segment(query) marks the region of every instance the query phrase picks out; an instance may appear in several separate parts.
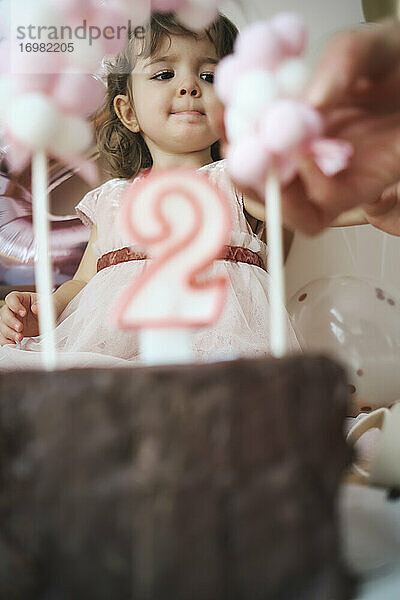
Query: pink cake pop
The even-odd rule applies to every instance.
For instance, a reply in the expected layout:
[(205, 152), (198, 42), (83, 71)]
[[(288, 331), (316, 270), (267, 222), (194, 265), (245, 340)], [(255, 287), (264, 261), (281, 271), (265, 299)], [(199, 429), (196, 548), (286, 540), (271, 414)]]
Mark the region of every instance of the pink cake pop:
[(215, 18), (217, 14), (217, 11), (220, 0), (201, 0), (200, 2), (197, 0), (189, 0), (177, 11), (177, 15), (180, 22), (190, 29), (201, 30), (207, 27)]
[[(240, 68), (241, 65), (238, 58), (234, 53), (225, 57), (219, 64), (215, 74), (214, 88), (218, 96), (225, 105), (229, 105), (230, 102), (233, 96), (238, 79), (237, 74), (243, 72)], [(247, 68), (247, 63), (244, 62), (242, 66)]]
[[(83, 166), (81, 173), (93, 183), (93, 168), (86, 163), (83, 157), (93, 141), (91, 131), (85, 119), (97, 109), (104, 95), (103, 85), (85, 70), (87, 66), (98, 68), (99, 62), (88, 63), (86, 58), (92, 59), (97, 53), (100, 60), (108, 48), (106, 39), (104, 44), (99, 42), (95, 48), (94, 54), (84, 51), (86, 63), (80, 67), (70, 65), (72, 53), (18, 52), (10, 43), (2, 44), (2, 51), (9, 57), (2, 65), (13, 64), (13, 72), (6, 66), (3, 70), (7, 76), (2, 78), (0, 89), (1, 120), (3, 141), (8, 146), (18, 148), (18, 152), (9, 151), (7, 159), (12, 170), (19, 170), (26, 167), (32, 153), (42, 150), (60, 160), (70, 164)], [(80, 17), (85, 17), (98, 24), (112, 26), (126, 19), (116, 6), (112, 8), (104, 6), (100, 0), (92, 0), (84, 5), (73, 0), (63, 0), (59, 3), (52, 0), (38, 0), (37, 4), (31, 4), (28, 11), (33, 23), (50, 21), (54, 19), (56, 24), (64, 22), (79, 22)], [(22, 13), (25, 6), (18, 0), (18, 10)], [(113, 46), (112, 50), (118, 50), (119, 46)], [(89, 41), (84, 41), (89, 49)]]
[[(225, 120), (227, 136), (231, 146), (228, 156), (228, 166), (233, 176), (243, 185), (263, 191), (269, 168), (275, 167), (282, 182), (287, 183), (295, 176), (298, 162), (302, 155), (308, 154), (313, 157), (322, 171), (327, 175), (333, 175), (346, 167), (352, 153), (352, 147), (348, 142), (323, 139), (323, 120), (319, 113), (301, 100), (300, 95), (305, 80), (306, 70), (299, 56), (304, 51), (306, 40), (306, 30), (299, 16), (289, 13), (283, 13), (267, 22), (257, 22), (243, 31), (236, 42), (234, 54), (223, 59), (217, 69), (215, 83), (216, 93), (227, 107)], [(250, 169), (248, 154), (250, 150), (253, 163)], [(269, 157), (264, 161), (259, 158), (260, 154)], [(272, 81), (266, 86), (266, 75)], [(249, 86), (250, 76), (255, 81)], [(247, 106), (242, 100), (247, 97)], [(252, 140), (250, 144), (248, 137), (250, 133)]]
[(185, 4), (186, 0), (151, 0), (151, 7), (153, 11), (162, 12), (176, 11), (182, 7)]
[(261, 118), (260, 127), (261, 137), (266, 147), (276, 154), (290, 153), (295, 152), (297, 148), (305, 148), (307, 143), (322, 135), (323, 129), (323, 122), (321, 116), (314, 110), (303, 103), (290, 99), (282, 99), (275, 102), (271, 103), (267, 110)]
[(296, 13), (280, 13), (273, 18), (270, 22), (271, 27), (275, 31), (279, 38), (281, 43), (285, 49), (287, 56), (298, 56), (302, 55), (306, 47), (307, 37), (306, 29), (302, 20)]
[(152, 11), (169, 12), (169, 11), (176, 12), (180, 22), (190, 29), (200, 30), (208, 26), (216, 16), (218, 6), (222, 0), (151, 0), (151, 7)]
[(104, 86), (99, 80), (90, 75), (78, 72), (72, 73), (61, 73), (51, 91), (52, 97), (58, 106), (65, 112), (84, 117), (88, 116), (96, 110), (100, 104), (104, 96)]
[(281, 41), (279, 34), (275, 31), (268, 22), (257, 22), (244, 30), (238, 37), (235, 44), (235, 53), (253, 69), (258, 68), (269, 70), (273, 70), (280, 65), (287, 55), (285, 46)]
[[(272, 154), (265, 150), (262, 140), (256, 136), (251, 135), (242, 138), (240, 144), (231, 144), (228, 149), (227, 160), (229, 171), (235, 174), (235, 178), (238, 184), (247, 187), (250, 179), (257, 183), (259, 180), (259, 172), (266, 173), (272, 163)], [(262, 197), (264, 193), (263, 187), (256, 188)]]

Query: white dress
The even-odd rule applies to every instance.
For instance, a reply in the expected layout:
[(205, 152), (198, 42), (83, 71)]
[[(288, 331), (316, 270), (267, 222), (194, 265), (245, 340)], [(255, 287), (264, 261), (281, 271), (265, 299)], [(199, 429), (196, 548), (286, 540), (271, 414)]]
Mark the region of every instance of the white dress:
[[(129, 366), (140, 364), (137, 332), (117, 330), (111, 322), (110, 311), (121, 293), (143, 269), (144, 261), (129, 261), (110, 266), (99, 271), (68, 305), (58, 319), (56, 330), (56, 345), (58, 353), (57, 368)], [(245, 263), (217, 260), (210, 269), (210, 274), (225, 274), (229, 282), (229, 292), (223, 313), (217, 324), (209, 328), (193, 331), (193, 347), (196, 359), (200, 361), (208, 361), (248, 357), (265, 356), (270, 353), (270, 336), (271, 326), (269, 296), (270, 277), (263, 268)], [(87, 194), (75, 208), (86, 227), (97, 224), (98, 238), (92, 249), (98, 258), (111, 251), (133, 245), (118, 225), (118, 212), (121, 198), (130, 181), (121, 179), (112, 179)], [(244, 215), (242, 197), (235, 190), (226, 174), (225, 161), (218, 161), (201, 168), (226, 192), (232, 203), (233, 225), (229, 245), (246, 247), (260, 256), (265, 264), (267, 253), (266, 244), (260, 239), (262, 231), (254, 234)], [(0, 346), (0, 370), (11, 370), (41, 368), (40, 351), (42, 346), (40, 337), (24, 338), (20, 344)], [(301, 348), (288, 318), (290, 351), (297, 351)]]

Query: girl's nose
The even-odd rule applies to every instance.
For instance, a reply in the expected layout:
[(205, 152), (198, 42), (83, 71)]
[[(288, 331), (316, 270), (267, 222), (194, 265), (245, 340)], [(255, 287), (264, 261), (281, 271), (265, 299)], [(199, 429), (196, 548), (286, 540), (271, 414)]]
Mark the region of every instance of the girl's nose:
[(190, 94), (190, 96), (196, 97), (200, 96), (200, 90), (196, 87), (191, 88), (182, 87), (179, 92), (179, 95), (183, 96), (187, 94)]

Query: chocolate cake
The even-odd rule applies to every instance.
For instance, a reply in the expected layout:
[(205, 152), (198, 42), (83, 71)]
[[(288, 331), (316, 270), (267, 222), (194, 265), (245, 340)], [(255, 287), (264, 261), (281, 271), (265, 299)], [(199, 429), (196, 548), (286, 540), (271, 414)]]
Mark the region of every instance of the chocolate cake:
[(341, 563), (335, 509), (337, 487), (350, 457), (341, 432), (348, 398), (344, 371), (327, 358), (303, 356), (172, 367), (6, 373), (0, 378), (0, 597), (9, 600), (126, 600), (174, 600), (349, 599), (351, 583)]

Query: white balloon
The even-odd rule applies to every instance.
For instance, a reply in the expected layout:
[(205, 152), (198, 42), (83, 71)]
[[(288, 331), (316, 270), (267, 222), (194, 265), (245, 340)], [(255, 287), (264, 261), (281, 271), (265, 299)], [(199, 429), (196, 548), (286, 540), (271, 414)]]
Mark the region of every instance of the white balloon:
[(255, 70), (241, 77), (236, 86), (232, 104), (235, 109), (246, 115), (251, 115), (257, 118), (264, 111), (267, 105), (278, 97), (279, 89), (277, 84), (273, 75), (261, 70)]
[(281, 93), (291, 96), (300, 96), (304, 90), (310, 76), (310, 72), (304, 61), (300, 59), (289, 59), (275, 73), (277, 83), (279, 86)]
[(347, 366), (349, 381), (352, 397), (360, 407), (365, 406), (373, 408), (382, 405), (390, 405), (400, 399), (400, 298), (397, 292), (390, 291), (369, 279), (363, 279), (350, 276), (337, 276), (318, 279), (309, 283), (294, 295), (288, 305), (288, 310), (292, 317), (293, 325), (305, 350), (328, 353), (338, 359)]
[(33, 150), (48, 149), (52, 140), (57, 133), (61, 116), (58, 110), (46, 96), (36, 93), (30, 94), (21, 94), (11, 105), (5, 116), (5, 124), (9, 128), (11, 133), (24, 145)]
[(73, 116), (64, 116), (61, 120), (57, 135), (52, 139), (51, 149), (56, 155), (64, 157), (75, 156), (82, 154), (89, 149), (93, 139), (92, 131), (90, 126), (87, 121), (81, 118)]

